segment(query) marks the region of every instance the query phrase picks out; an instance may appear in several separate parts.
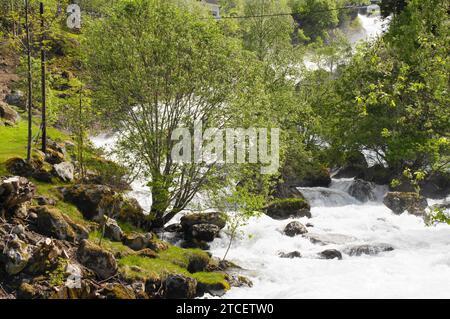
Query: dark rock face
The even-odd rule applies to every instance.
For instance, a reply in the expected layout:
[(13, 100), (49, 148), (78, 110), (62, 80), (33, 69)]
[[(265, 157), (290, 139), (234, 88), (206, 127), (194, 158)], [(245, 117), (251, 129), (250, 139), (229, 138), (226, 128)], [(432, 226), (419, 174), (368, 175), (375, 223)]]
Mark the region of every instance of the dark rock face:
[(183, 275), (170, 275), (165, 279), (164, 284), (164, 297), (170, 299), (184, 299), (193, 298), (196, 296), (197, 288), (197, 282), (195, 279), (182, 276)]
[(88, 238), (88, 231), (82, 226), (72, 221), (68, 216), (64, 214), (55, 207), (47, 206), (39, 206), (32, 209), (37, 215), (37, 229), (39, 233), (56, 238), (62, 240), (74, 241)]
[(335, 249), (329, 249), (321, 252), (319, 254), (320, 257), (326, 259), (333, 259), (338, 258), (336, 259), (342, 260), (342, 256), (341, 252)]
[(78, 247), (77, 256), (79, 262), (96, 273), (98, 277), (102, 279), (106, 279), (114, 275), (117, 271), (117, 265), (116, 261), (114, 257), (111, 253), (92, 243), (84, 239)]
[(174, 233), (178, 233), (183, 232), (183, 229), (181, 224), (179, 223), (175, 223), (177, 224), (172, 224), (164, 228), (164, 231)]
[(382, 244), (371, 244), (357, 245), (348, 247), (343, 251), (347, 254), (351, 256), (372, 255), (376, 255), (382, 252), (387, 252), (392, 251), (395, 249), (391, 246), (392, 245), (380, 243)]
[(279, 199), (296, 198), (305, 199), (302, 193), (294, 186), (290, 186), (289, 184), (279, 182), (281, 183), (276, 184), (271, 192), (271, 195), (275, 198)]
[(180, 220), (181, 227), (184, 233), (184, 239), (192, 244), (197, 242), (201, 244), (202, 243), (210, 242), (214, 240), (218, 235), (221, 229), (225, 227), (226, 223), (224, 216), (221, 213), (214, 212), (210, 213), (198, 213), (188, 214), (182, 217)]
[(10, 94), (7, 94), (5, 98), (6, 103), (12, 105), (17, 106), (21, 108), (26, 108), (26, 99), (24, 95), (21, 91), (17, 90), (13, 90)]
[(12, 213), (21, 205), (31, 201), (35, 193), (36, 189), (34, 185), (25, 178), (16, 176), (15, 177), (3, 178), (0, 179), (0, 215), (4, 213)]
[(289, 199), (280, 199), (275, 201), (268, 205), (266, 209), (265, 213), (272, 218), (281, 220), (282, 219), (295, 218), (306, 217), (311, 218), (310, 206), (305, 200), (297, 198), (291, 198)]
[(185, 229), (197, 224), (209, 224), (216, 225), (220, 229), (224, 228), (226, 224), (226, 221), (222, 213), (212, 212), (210, 213), (196, 213), (188, 214), (180, 218), (180, 223), (184, 230)]
[(394, 178), (395, 174), (391, 169), (387, 168), (380, 164), (376, 164), (376, 165), (366, 169), (363, 173), (355, 177), (372, 182), (379, 185), (386, 185), (390, 184), (391, 180)]
[(347, 161), (346, 165), (343, 166), (333, 177), (337, 179), (344, 178), (352, 178), (354, 177), (363, 175), (365, 171), (368, 167), (368, 165), (364, 155), (361, 153), (357, 153), (350, 157)]
[(5, 164), (8, 171), (9, 172), (14, 175), (26, 177), (30, 177), (33, 173), (34, 171), (34, 167), (23, 159), (18, 157), (16, 158), (12, 158), (7, 160)]
[(446, 173), (441, 173), (437, 172), (428, 177), (421, 185), (421, 193), (424, 197), (436, 199), (443, 198), (447, 197), (450, 193), (450, 173), (444, 174)]
[(332, 181), (331, 178), (329, 171), (325, 168), (319, 168), (313, 173), (308, 174), (301, 180), (297, 183), (296, 182), (296, 186), (301, 187), (329, 187)]
[(300, 258), (302, 257), (301, 253), (297, 251), (295, 251), (287, 253), (281, 252), (279, 255), (280, 258), (287, 258), (291, 259), (296, 258)]
[(211, 224), (196, 224), (191, 227), (191, 231), (188, 235), (188, 238), (194, 238), (198, 240), (209, 242), (211, 242), (216, 238), (219, 233), (220, 230), (218, 226)]
[(304, 225), (296, 221), (293, 221), (286, 225), (283, 232), (286, 235), (290, 237), (294, 237), (295, 236), (304, 234), (308, 232), (308, 231)]
[(425, 210), (428, 205), (427, 200), (419, 194), (411, 192), (388, 192), (384, 198), (383, 203), (396, 214), (402, 214), (406, 209), (410, 214), (422, 216), (425, 215)]
[(351, 185), (348, 190), (348, 193), (353, 197), (362, 202), (366, 202), (375, 200), (376, 199), (373, 190), (375, 186), (373, 183), (369, 182), (359, 179), (355, 179), (353, 183)]

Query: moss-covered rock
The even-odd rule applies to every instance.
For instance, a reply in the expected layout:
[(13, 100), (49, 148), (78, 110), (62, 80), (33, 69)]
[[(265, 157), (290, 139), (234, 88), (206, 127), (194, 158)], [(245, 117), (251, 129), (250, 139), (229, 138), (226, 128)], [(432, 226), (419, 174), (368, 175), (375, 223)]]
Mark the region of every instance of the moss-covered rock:
[(164, 293), (164, 297), (170, 299), (185, 299), (194, 298), (197, 293), (197, 282), (195, 279), (181, 275), (178, 274), (174, 275), (168, 275), (163, 284)]
[(14, 157), (9, 159), (5, 162), (5, 166), (8, 172), (14, 175), (25, 177), (29, 177), (33, 174), (34, 170), (34, 167), (24, 159), (18, 157)]
[(265, 211), (266, 215), (267, 215), (274, 219), (282, 219), (293, 218), (306, 217), (311, 218), (310, 206), (306, 200), (299, 198), (291, 198), (287, 199), (278, 199), (269, 204)]
[(106, 299), (136, 299), (136, 296), (133, 290), (121, 284), (115, 283), (113, 284), (108, 284), (104, 287), (102, 291), (102, 295), (106, 297)]
[(96, 273), (98, 277), (102, 279), (106, 279), (112, 276), (117, 273), (118, 267), (116, 261), (113, 255), (99, 246), (87, 240), (82, 240), (78, 248), (77, 257), (79, 262)]
[(39, 206), (31, 208), (37, 215), (37, 231), (42, 234), (63, 240), (74, 241), (88, 238), (89, 234), (87, 230), (83, 226), (78, 224), (71, 220), (68, 216), (64, 214), (58, 209), (54, 207), (50, 206)]
[(428, 205), (427, 200), (422, 196), (414, 192), (388, 192), (383, 199), (383, 203), (396, 214), (401, 214), (405, 211), (408, 211), (410, 214), (423, 216)]

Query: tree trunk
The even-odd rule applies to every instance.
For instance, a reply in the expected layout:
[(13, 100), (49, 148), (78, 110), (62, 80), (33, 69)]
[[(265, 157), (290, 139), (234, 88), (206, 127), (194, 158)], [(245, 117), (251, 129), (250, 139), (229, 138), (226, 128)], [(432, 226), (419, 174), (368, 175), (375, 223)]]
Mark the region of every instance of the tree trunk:
[(44, 5), (41, 1), (40, 6), (41, 30), (42, 33), (41, 38), (41, 78), (42, 100), (42, 111), (41, 109), (42, 117), (42, 150), (45, 154), (47, 150), (47, 133), (46, 110), (47, 107), (46, 102), (46, 55), (44, 47), (44, 42), (45, 38), (44, 31), (45, 33), (44, 18)]
[(28, 0), (25, 0), (25, 18), (26, 38), (27, 60), (27, 72), (28, 96), (27, 100), (28, 116), (28, 130), (27, 153), (27, 160), (29, 163), (31, 159), (32, 137), (32, 78), (31, 55), (31, 46), (30, 31), (28, 11), (29, 11), (29, 4)]

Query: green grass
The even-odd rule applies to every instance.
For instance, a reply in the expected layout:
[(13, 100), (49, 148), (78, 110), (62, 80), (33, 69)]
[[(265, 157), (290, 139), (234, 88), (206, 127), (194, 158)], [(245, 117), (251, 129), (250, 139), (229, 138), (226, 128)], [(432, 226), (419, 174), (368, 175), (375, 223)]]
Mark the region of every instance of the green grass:
[[(4, 164), (6, 160), (15, 157), (25, 158), (26, 156), (27, 139), (28, 139), (27, 123), (26, 119), (22, 119), (15, 127), (0, 126), (0, 175), (5, 175), (7, 172)], [(48, 129), (48, 135), (50, 139), (63, 141), (70, 139), (68, 135), (54, 128), (50, 127)], [(33, 137), (37, 133), (39, 122), (34, 119), (33, 128)], [(39, 148), (39, 145), (35, 145), (34, 148)]]
[[(208, 285), (218, 285), (222, 287), (226, 290), (230, 289), (230, 286), (226, 279), (226, 274), (218, 272), (199, 272), (192, 274), (187, 271), (188, 270), (167, 260), (159, 258), (153, 259), (135, 255), (130, 255), (122, 258), (118, 261), (120, 272), (127, 278), (135, 280), (145, 280), (153, 278), (163, 278), (168, 275), (173, 274), (180, 274), (195, 279), (199, 282)], [(134, 266), (139, 267), (139, 269), (132, 267)]]
[[(132, 249), (127, 246), (124, 245), (120, 242), (114, 242), (110, 240), (107, 238), (103, 238), (102, 241), (101, 247), (109, 251), (115, 255), (118, 253), (124, 255), (128, 255), (135, 254), (135, 253)], [(97, 230), (90, 233), (89, 240), (98, 245), (101, 237), (101, 232)]]
[(170, 247), (166, 250), (159, 252), (159, 257), (163, 260), (169, 261), (178, 265), (184, 268), (187, 268), (191, 259), (195, 256), (209, 261), (209, 257), (207, 253), (199, 249), (186, 249), (175, 246), (168, 246)]

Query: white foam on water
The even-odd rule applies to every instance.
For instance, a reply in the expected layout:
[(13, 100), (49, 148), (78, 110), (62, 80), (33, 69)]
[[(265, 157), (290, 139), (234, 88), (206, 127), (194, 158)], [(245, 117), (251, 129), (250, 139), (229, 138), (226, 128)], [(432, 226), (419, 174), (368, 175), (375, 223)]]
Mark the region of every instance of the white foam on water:
[[(318, 258), (317, 253), (326, 249), (336, 249), (341, 250), (349, 244), (324, 246), (313, 244), (307, 239), (300, 236), (291, 238), (282, 234), (283, 227), (292, 220), (276, 221), (267, 216), (251, 220), (244, 230), (247, 235), (234, 243), (227, 258), (245, 268), (243, 274), (249, 277), (255, 285), (251, 288), (234, 288), (223, 297), (228, 298), (422, 298), (450, 298), (450, 227), (445, 225), (434, 227), (425, 226), (422, 219), (411, 215), (394, 215), (382, 204), (366, 204), (335, 207), (313, 207), (311, 219), (301, 218), (300, 222), (314, 224), (308, 231), (321, 234), (336, 233), (356, 237), (356, 241), (350, 244), (386, 243), (395, 247), (394, 251), (381, 253), (375, 256), (353, 256), (343, 255), (343, 260), (327, 260)], [(227, 236), (223, 234), (223, 238), (217, 239), (212, 243), (212, 253), (216, 256), (223, 256), (228, 242)], [(296, 250), (301, 251), (303, 258), (285, 259), (278, 256), (279, 251), (288, 252)]]

